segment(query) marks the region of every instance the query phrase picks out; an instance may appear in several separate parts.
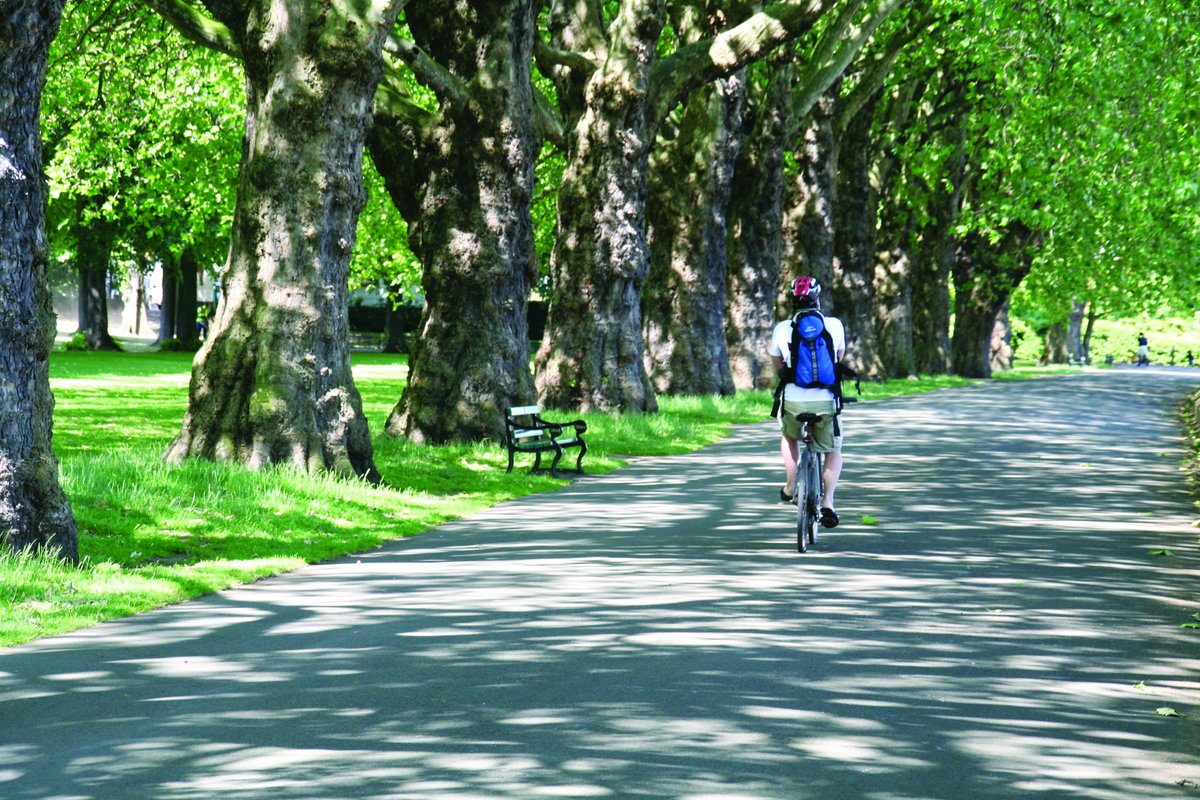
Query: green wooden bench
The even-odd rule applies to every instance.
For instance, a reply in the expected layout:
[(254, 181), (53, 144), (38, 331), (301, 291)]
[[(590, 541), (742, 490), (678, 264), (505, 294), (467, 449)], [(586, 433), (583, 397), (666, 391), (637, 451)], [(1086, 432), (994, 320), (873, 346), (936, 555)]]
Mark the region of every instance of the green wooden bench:
[(545, 471), (541, 461), (543, 453), (554, 453), (549, 470), (554, 477), (563, 478), (558, 466), (566, 450), (575, 449), (579, 450), (574, 473), (583, 475), (582, 460), (588, 449), (582, 435), (588, 428), (584, 421), (553, 422), (540, 417), (541, 410), (538, 405), (512, 407), (507, 410), (505, 420), (508, 457), (507, 473), (513, 470), (516, 453), (533, 453), (536, 459), (530, 471), (535, 473)]

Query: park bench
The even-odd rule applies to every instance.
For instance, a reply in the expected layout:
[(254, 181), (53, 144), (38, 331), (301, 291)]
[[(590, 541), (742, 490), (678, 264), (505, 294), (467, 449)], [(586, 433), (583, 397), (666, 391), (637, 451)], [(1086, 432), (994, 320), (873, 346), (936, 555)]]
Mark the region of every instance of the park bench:
[(505, 416), (506, 440), (508, 455), (508, 473), (513, 470), (514, 458), (517, 453), (533, 453), (536, 457), (530, 472), (544, 472), (541, 462), (543, 453), (554, 453), (549, 471), (556, 478), (562, 478), (558, 466), (565, 450), (577, 448), (579, 452), (574, 473), (583, 474), (582, 463), (587, 447), (582, 435), (588, 429), (585, 421), (553, 422), (542, 418), (539, 405), (510, 407)]
[(1090, 363), (1090, 359), (1086, 356), (1078, 357), (1072, 352), (1069, 356), (1068, 364), (1071, 366), (1077, 366), (1082, 367), (1087, 365)]

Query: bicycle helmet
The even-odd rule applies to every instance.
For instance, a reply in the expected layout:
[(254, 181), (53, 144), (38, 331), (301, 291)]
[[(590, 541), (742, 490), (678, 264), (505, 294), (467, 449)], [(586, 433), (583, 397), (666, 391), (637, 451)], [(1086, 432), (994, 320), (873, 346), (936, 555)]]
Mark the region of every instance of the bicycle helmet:
[(791, 295), (796, 306), (802, 308), (819, 306), (821, 290), (821, 285), (815, 277), (803, 276), (792, 281), (791, 288)]

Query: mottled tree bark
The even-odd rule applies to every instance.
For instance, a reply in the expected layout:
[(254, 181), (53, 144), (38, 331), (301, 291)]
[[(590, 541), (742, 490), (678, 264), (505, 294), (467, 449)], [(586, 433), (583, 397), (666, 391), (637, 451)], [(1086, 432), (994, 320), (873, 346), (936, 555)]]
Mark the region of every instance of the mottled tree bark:
[(114, 240), (112, 225), (98, 218), (87, 218), (88, 206), (99, 204), (97, 200), (85, 199), (80, 201), (74, 226), (75, 260), (79, 281), (79, 332), (83, 333), (88, 348), (94, 350), (118, 350), (119, 346), (110, 335), (108, 313), (108, 276)]
[(350, 371), (348, 335), (348, 270), (358, 215), (365, 201), (362, 174), (362, 145), (380, 72), (380, 50), (397, 11), (398, 0), (367, 0), (338, 4), (317, 1), (289, 4), (286, 15), (266, 0), (245, 3), (206, 0), (205, 6), (231, 33), (244, 62), (247, 87), (245, 134), (229, 259), (223, 271), (221, 301), (193, 368), (187, 415), (165, 458), (175, 463), (192, 456), (258, 468), (282, 463), (307, 472), (328, 471), (378, 481), (367, 423)]
[(1006, 371), (1012, 369), (1014, 352), (1012, 345), (1012, 329), (1009, 316), (1010, 304), (1006, 301), (997, 314), (991, 337), (989, 352), (990, 369), (992, 373)]
[(77, 530), (71, 507), (58, 481), (58, 465), (51, 447), (54, 400), (48, 382), (48, 357), (53, 344), (55, 324), (46, 278), (48, 258), (45, 225), (46, 192), (42, 169), (40, 105), (49, 48), (58, 30), (63, 4), (60, 0), (16, 0), (7, 4), (0, 20), (0, 543), (16, 550), (37, 548), (56, 551), (71, 562), (78, 559)]
[(641, 292), (650, 264), (645, 232), (646, 171), (653, 134), (648, 101), (650, 70), (663, 21), (663, 0), (634, 0), (622, 6), (611, 37), (609, 57), (588, 83), (585, 110), (569, 141), (568, 163), (558, 193), (558, 232), (550, 264), (555, 293), (547, 315), (547, 329), (536, 359), (538, 392), (543, 404), (553, 407), (637, 411), (656, 411), (658, 406), (644, 366), (640, 304)]
[(920, 231), (913, 267), (912, 293), (914, 362), (916, 371), (923, 374), (946, 374), (952, 369), (952, 351), (950, 337), (951, 304), (950, 290), (956, 245), (952, 229), (961, 212), (966, 184), (965, 126), (960, 122), (950, 126), (945, 133), (945, 141), (953, 153), (947, 161), (946, 174), (929, 192), (928, 219)]
[(876, 230), (878, 193), (872, 183), (875, 148), (872, 141), (875, 99), (856, 115), (843, 132), (837, 145), (837, 198), (835, 218), (835, 296), (839, 316), (845, 324), (847, 345), (845, 365), (864, 378), (884, 377), (887, 373), (879, 357), (876, 335), (878, 299), (875, 290), (876, 256)]
[[(409, 219), (409, 242), (424, 265), (423, 286), (426, 304), (418, 332), (410, 349), (410, 374), (404, 393), (388, 420), (386, 432), (419, 441), (439, 442), (503, 437), (505, 408), (532, 402), (536, 396), (531, 373), (527, 302), (537, 272), (531, 212), (535, 160), (542, 140), (535, 126), (535, 105), (530, 70), (535, 29), (533, 0), (473, 4), (420, 0), (409, 4), (405, 15), (416, 43), (448, 73), (436, 86), (440, 106), (417, 144), (417, 163), (404, 169), (421, 169), (422, 181), (404, 190), (415, 193), (417, 213)], [(373, 146), (381, 171), (394, 169), (394, 162)]]
[(1000, 241), (993, 245), (984, 234), (970, 233), (960, 241), (954, 266), (955, 300), (955, 328), (952, 343), (952, 356), (956, 374), (971, 378), (990, 378), (992, 373), (992, 339), (998, 315), (1010, 298), (1011, 294), (1029, 272), (1033, 256), (1041, 241), (1040, 236), (1020, 223), (1014, 222), (1009, 224)]
[(800, 146), (794, 153), (798, 173), (785, 187), (783, 226), (783, 273), (784, 283), (800, 275), (814, 275), (827, 290), (822, 298), (822, 310), (830, 314), (841, 312), (849, 298), (834, 280), (835, 209), (837, 202), (837, 166), (836, 143), (833, 133), (833, 117), (840, 82), (820, 97), (805, 120)]
[(585, 109), (568, 138), (568, 163), (559, 192), (557, 242), (550, 262), (554, 287), (544, 339), (536, 360), (538, 393), (546, 405), (636, 411), (656, 410), (657, 403), (644, 367), (640, 299), (649, 266), (645, 213), (647, 160), (656, 126), (676, 104), (704, 84), (733, 73), (810, 28), (834, 3), (830, 0), (779, 3), (712, 38), (690, 44), (658, 62), (655, 47), (663, 24), (664, 0), (631, 0), (621, 4), (602, 60), (597, 57), (594, 71), (583, 70)]
[(745, 77), (740, 75), (719, 81), (694, 94), (688, 102), (672, 138), (660, 141), (651, 162), (650, 189), (647, 209), (650, 267), (642, 298), (647, 370), (656, 392), (667, 394), (732, 394), (734, 390), (725, 332), (727, 285), (726, 217), (735, 161), (740, 143), (740, 119), (745, 89)]
[[(651, 158), (647, 212), (650, 267), (643, 293), (643, 312), (646, 367), (656, 392), (670, 394), (733, 394), (734, 386), (729, 361), (725, 326), (728, 289), (727, 218), (734, 167), (742, 140), (742, 116), (747, 85), (744, 71), (718, 80), (692, 94), (660, 130), (657, 144)], [(716, 33), (713, 26), (728, 23), (727, 13), (744, 20), (750, 10), (743, 4), (685, 2), (672, 7), (672, 26), (684, 45)]]
[(884, 377), (905, 377), (915, 373), (913, 350), (913, 317), (911, 260), (906, 248), (898, 245), (878, 253), (874, 279), (874, 292), (877, 305), (875, 319), (875, 350)]
[(776, 378), (767, 350), (776, 317), (776, 302), (781, 281), (783, 174), (785, 140), (788, 127), (788, 92), (791, 81), (791, 65), (785, 62), (775, 62), (763, 67), (768, 79), (751, 83), (744, 118), (744, 143), (735, 166), (729, 211), (727, 337), (731, 371), (735, 386), (739, 391), (774, 386)]

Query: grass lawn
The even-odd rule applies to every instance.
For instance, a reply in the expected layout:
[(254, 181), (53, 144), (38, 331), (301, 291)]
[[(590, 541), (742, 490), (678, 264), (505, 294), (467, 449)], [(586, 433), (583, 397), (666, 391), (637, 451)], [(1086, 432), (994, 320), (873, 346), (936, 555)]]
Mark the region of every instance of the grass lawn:
[[(172, 468), (159, 460), (185, 414), (191, 354), (55, 352), (51, 358), (51, 383), (56, 398), (54, 445), (60, 460), (62, 484), (71, 501), (79, 529), (81, 565), (67, 566), (42, 556), (0, 554), (0, 646), (8, 646), (154, 608), (335, 557), (363, 551), (509, 499), (562, 486), (564, 482), (518, 469), (507, 475), (505, 450), (495, 442), (446, 446), (418, 446), (377, 434), (374, 453), (385, 487), (276, 469), (259, 472), (198, 461)], [(748, 392), (730, 398), (702, 397), (660, 398), (661, 412), (653, 415), (587, 414), (589, 451), (584, 467), (593, 475), (618, 469), (623, 456), (683, 453), (714, 442), (725, 434), (730, 423), (765, 421), (770, 409), (769, 392)], [(402, 356), (355, 354), (353, 361), (355, 377), (372, 430), (379, 432), (403, 389), (406, 364)], [(971, 383), (962, 378), (944, 377), (863, 385), (863, 400)]]

